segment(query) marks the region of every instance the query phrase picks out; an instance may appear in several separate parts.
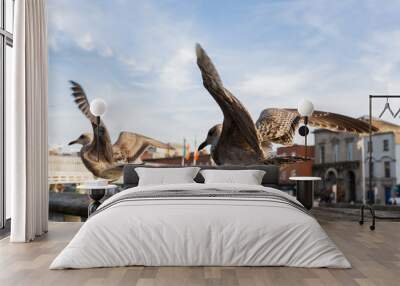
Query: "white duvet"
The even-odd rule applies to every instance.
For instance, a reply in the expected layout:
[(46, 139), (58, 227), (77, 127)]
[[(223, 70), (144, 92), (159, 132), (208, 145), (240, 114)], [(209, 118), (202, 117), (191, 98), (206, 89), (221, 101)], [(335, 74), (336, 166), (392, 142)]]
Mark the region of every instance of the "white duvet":
[(212, 188), (219, 190), (260, 190), (285, 197), (296, 202), (294, 198), (278, 190), (261, 186), (230, 184), (181, 184), (177, 185), (147, 186), (131, 188), (111, 197), (100, 206), (103, 210), (89, 218), (72, 240), (51, 264), (49, 269), (105, 267), (136, 265), (157, 266), (278, 266), (351, 268), (350, 264), (313, 217), (288, 204), (254, 198), (216, 198), (212, 197), (160, 198), (116, 202), (120, 198), (134, 192), (180, 190), (201, 190)]

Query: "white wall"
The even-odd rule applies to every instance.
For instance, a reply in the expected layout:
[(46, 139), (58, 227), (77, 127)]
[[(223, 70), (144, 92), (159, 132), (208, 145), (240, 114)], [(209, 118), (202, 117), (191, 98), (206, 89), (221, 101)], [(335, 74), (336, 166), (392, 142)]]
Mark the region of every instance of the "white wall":
[(400, 144), (396, 144), (395, 151), (396, 164), (395, 168), (396, 180), (396, 184), (400, 184), (400, 152)]
[[(399, 161), (396, 160), (396, 155), (397, 149), (396, 151), (395, 137), (393, 133), (384, 133), (380, 134), (376, 134), (372, 136), (373, 154), (372, 154), (374, 165), (374, 178), (382, 178), (385, 176), (384, 171), (384, 162), (391, 161), (391, 177), (395, 177), (397, 174), (396, 165)], [(369, 137), (364, 137), (365, 163), (366, 177), (369, 177), (369, 172), (368, 149), (368, 145)], [(389, 150), (384, 152), (383, 147), (383, 141), (388, 139), (389, 143)]]

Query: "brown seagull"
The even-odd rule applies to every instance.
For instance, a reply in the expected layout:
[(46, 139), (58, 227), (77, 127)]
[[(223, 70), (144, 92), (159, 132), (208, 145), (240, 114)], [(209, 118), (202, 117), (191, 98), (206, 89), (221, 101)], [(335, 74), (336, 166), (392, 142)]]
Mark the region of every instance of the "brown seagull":
[[(296, 109), (286, 109), (270, 108), (262, 111), (255, 125), (247, 110), (239, 100), (227, 89), (223, 85), (222, 81), (214, 65), (209, 57), (201, 46), (197, 43), (196, 47), (197, 63), (201, 72), (204, 86), (212, 96), (222, 110), (224, 117), (223, 124), (216, 125), (209, 130), (206, 140), (199, 146), (200, 150), (211, 144), (211, 155), (216, 164), (221, 165), (227, 164), (232, 165), (246, 165), (264, 163), (269, 163), (273, 164), (286, 163), (293, 161), (298, 161), (299, 158), (285, 157), (277, 157), (272, 155), (272, 143), (288, 145), (292, 145), (295, 132), (301, 120), (301, 116)], [(365, 133), (369, 132), (369, 125), (364, 121), (338, 114), (320, 111), (314, 111), (308, 122), (310, 126), (345, 132)], [(379, 130), (373, 126), (373, 131)]]
[[(90, 120), (93, 130), (93, 134), (86, 133), (83, 134), (75, 140), (70, 142), (69, 145), (75, 144), (79, 144), (83, 145), (80, 151), (80, 155), (83, 162), (87, 169), (97, 177), (113, 180), (118, 179), (122, 174), (122, 168), (124, 164), (136, 161), (143, 153), (150, 146), (167, 149), (173, 149), (170, 145), (140, 134), (124, 131), (120, 133), (116, 142), (112, 145), (109, 133), (103, 121), (100, 122), (100, 126), (97, 126), (96, 117), (91, 113), (88, 99), (81, 85), (73, 81), (70, 81), (71, 85), (72, 93), (75, 102), (84, 115)], [(94, 134), (97, 134), (97, 128), (99, 128), (99, 142)], [(97, 157), (97, 145), (99, 145), (99, 161)]]

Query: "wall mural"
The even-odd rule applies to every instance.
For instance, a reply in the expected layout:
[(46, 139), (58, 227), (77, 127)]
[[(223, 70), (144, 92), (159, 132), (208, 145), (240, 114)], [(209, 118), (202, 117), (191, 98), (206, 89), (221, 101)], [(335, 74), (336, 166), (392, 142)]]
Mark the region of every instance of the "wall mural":
[[(118, 185), (122, 183), (122, 168), (129, 163), (159, 166), (234, 165), (272, 164), (280, 166), (279, 185), (290, 193), (294, 188), (293, 176), (316, 176), (328, 179), (319, 184), (326, 190), (326, 201), (332, 200), (331, 194), (335, 192), (338, 201), (361, 201), (363, 196), (360, 181), (366, 170), (362, 160), (365, 137), (356, 135), (368, 132), (368, 122), (364, 121), (369, 109), (368, 94), (395, 94), (400, 88), (400, 74), (395, 70), (398, 51), (392, 46), (398, 24), (398, 3), (385, 10), (385, 27), (373, 25), (382, 19), (381, 8), (351, 1), (340, 5), (335, 2), (301, 1), (160, 1), (48, 0), (49, 87), (48, 126), (50, 196), (64, 196), (67, 204), (72, 201), (68, 195), (87, 195), (77, 187), (97, 178), (103, 178)], [(399, 130), (397, 109), (390, 99), (373, 105), (373, 114), (382, 116), (382, 120), (373, 120), (373, 124), (383, 131)], [(321, 130), (308, 135), (308, 148), (304, 148), (304, 118), (297, 112), (298, 104), (304, 99), (310, 100), (316, 109), (308, 119), (310, 131), (321, 128), (344, 132), (339, 134)], [(90, 111), (90, 103), (97, 99), (103, 100), (107, 107), (99, 122), (95, 112)], [(329, 176), (330, 165), (349, 160), (343, 171), (338, 167), (335, 177)], [(342, 12), (360, 10), (355, 26), (354, 15)], [(388, 192), (383, 187), (379, 189), (381, 202)], [(382, 162), (376, 162), (376, 171), (385, 170)], [(390, 170), (393, 183), (397, 174), (394, 167)], [(354, 180), (352, 191), (346, 191)]]
[[(221, 79), (213, 63), (202, 47), (198, 43), (196, 47), (197, 63), (201, 73), (204, 86), (212, 96), (222, 110), (224, 117), (223, 123), (215, 125), (210, 129), (204, 142), (199, 145), (198, 150), (204, 149), (207, 145), (211, 145), (211, 158), (218, 165), (284, 164), (302, 160), (302, 158), (294, 156), (275, 156), (272, 151), (272, 143), (287, 145), (293, 144), (293, 138), (296, 130), (301, 121), (301, 117), (296, 109), (279, 109), (275, 108), (263, 110), (259, 118), (255, 124), (246, 108), (229, 90), (224, 87)], [(97, 121), (90, 108), (90, 103), (85, 92), (79, 83), (70, 80), (72, 95), (77, 106), (90, 122), (93, 128), (92, 133), (84, 133), (68, 145), (81, 144), (80, 157), (84, 165), (94, 176), (111, 180), (116, 180), (121, 177), (123, 166), (128, 163), (135, 163), (149, 147), (153, 147), (170, 150), (174, 149), (170, 144), (136, 133), (124, 131), (120, 133), (116, 142), (112, 144), (108, 130), (102, 120)], [(369, 131), (369, 125), (365, 121), (330, 112), (316, 111), (308, 121), (311, 126), (329, 129), (335, 131), (341, 131), (359, 133), (365, 133)]]

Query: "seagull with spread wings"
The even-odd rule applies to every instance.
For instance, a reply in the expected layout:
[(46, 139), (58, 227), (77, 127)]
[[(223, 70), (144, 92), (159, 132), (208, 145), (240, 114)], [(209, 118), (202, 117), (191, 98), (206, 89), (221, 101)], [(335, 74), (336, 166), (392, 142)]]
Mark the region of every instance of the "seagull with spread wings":
[[(112, 145), (109, 133), (102, 119), (98, 127), (96, 117), (91, 113), (88, 99), (81, 85), (74, 81), (70, 81), (72, 91), (72, 95), (77, 106), (90, 122), (93, 129), (93, 134), (87, 133), (81, 135), (77, 139), (70, 142), (69, 145), (78, 144), (82, 145), (80, 153), (81, 159), (88, 170), (95, 176), (111, 180), (117, 180), (122, 174), (122, 168), (124, 164), (137, 161), (146, 149), (151, 146), (166, 149), (173, 149), (170, 145), (140, 134), (124, 131), (120, 133), (116, 142)], [(97, 133), (97, 128), (99, 128), (99, 140), (93, 135)], [(99, 145), (99, 158), (97, 158), (97, 145)]]
[[(206, 140), (199, 147), (200, 150), (211, 144), (211, 155), (216, 164), (221, 165), (227, 164), (234, 165), (246, 165), (262, 163), (270, 163), (274, 164), (285, 163), (296, 160), (295, 158), (287, 157), (274, 157), (272, 154), (272, 143), (287, 145), (293, 144), (293, 138), (302, 118), (296, 109), (289, 109), (269, 108), (262, 111), (259, 118), (255, 124), (246, 108), (229, 90), (225, 88), (219, 75), (213, 63), (203, 48), (198, 44), (196, 44), (197, 63), (200, 69), (203, 81), (203, 84), (222, 110), (224, 118), (222, 124), (217, 124), (209, 130)], [(360, 133), (365, 133), (369, 132), (369, 125), (364, 121), (346, 116), (329, 112), (318, 111), (314, 111), (308, 122), (310, 126), (337, 131)], [(373, 131), (379, 130), (373, 126)]]

